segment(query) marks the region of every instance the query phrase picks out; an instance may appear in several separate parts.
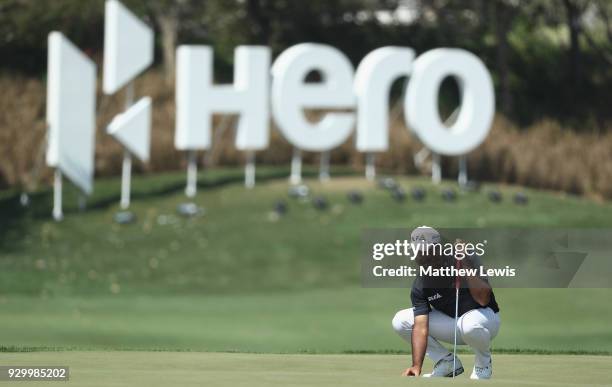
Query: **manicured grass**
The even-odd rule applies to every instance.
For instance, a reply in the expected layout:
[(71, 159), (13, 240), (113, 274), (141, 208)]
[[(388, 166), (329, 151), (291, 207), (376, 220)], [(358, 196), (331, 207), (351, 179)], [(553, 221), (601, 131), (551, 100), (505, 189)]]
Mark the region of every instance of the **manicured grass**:
[[(445, 227), (599, 227), (612, 225), (612, 205), (551, 193), (528, 191), (530, 200), (526, 207), (512, 203), (511, 195), (519, 189), (513, 187), (503, 188), (504, 200), (499, 204), (490, 203), (486, 196), (487, 187), (478, 193), (461, 192), (455, 204), (441, 200), (439, 187), (434, 187), (425, 179), (400, 179), (404, 189), (422, 185), (427, 191), (427, 199), (421, 204), (409, 198), (403, 203), (395, 203), (388, 193), (360, 177), (339, 177), (324, 185), (314, 181), (308, 182), (315, 195), (325, 195), (331, 204), (328, 211), (316, 211), (311, 203), (288, 199), (286, 178), (262, 181), (252, 191), (242, 187), (238, 171), (210, 173), (195, 201), (207, 210), (204, 217), (185, 219), (176, 215), (176, 206), (185, 201), (181, 188), (182, 176), (141, 177), (135, 181), (135, 197), (132, 209), (139, 219), (135, 224), (124, 226), (114, 224), (112, 218), (117, 209), (114, 199), (118, 189), (116, 180), (102, 181), (95, 186), (99, 193), (91, 201), (90, 210), (81, 213), (68, 211), (64, 222), (56, 223), (49, 218), (50, 197), (45, 194), (33, 198), (33, 207), (29, 210), (20, 210), (15, 198), (4, 200), (0, 205), (3, 216), (0, 240), (0, 294), (26, 294), (40, 296), (111, 294), (195, 294), (256, 292), (343, 286), (359, 284), (360, 235), (364, 228), (409, 228), (423, 224)], [(280, 199), (289, 201), (289, 214), (279, 219), (271, 213), (274, 202)], [(364, 192), (364, 203), (357, 206), (349, 204), (346, 195), (351, 188)]]
[[(442, 201), (439, 188), (422, 178), (400, 178), (401, 185), (406, 189), (417, 186), (426, 188), (428, 198), (421, 204), (408, 197), (404, 203), (395, 203), (387, 192), (357, 176), (336, 177), (325, 186), (313, 180), (307, 181), (315, 195), (325, 195), (331, 204), (327, 212), (316, 211), (310, 202), (288, 199), (285, 170), (263, 169), (256, 189), (245, 191), (240, 170), (206, 171), (196, 202), (207, 209), (205, 216), (187, 219), (176, 216), (176, 205), (185, 201), (182, 191), (185, 176), (178, 174), (136, 177), (132, 210), (139, 218), (135, 224), (120, 226), (113, 223), (119, 186), (116, 179), (97, 181), (96, 192), (85, 212), (76, 211), (74, 191), (67, 191), (67, 218), (59, 224), (50, 220), (50, 192), (33, 195), (29, 209), (19, 208), (17, 195), (2, 193), (0, 201), (0, 315), (0, 345), (6, 347), (51, 347), (97, 349), (166, 349), (292, 353), (296, 352), (335, 353), (358, 351), (406, 351), (408, 346), (391, 331), (390, 321), (396, 310), (410, 306), (407, 289), (360, 289), (360, 237), (362, 229), (379, 227), (408, 228), (425, 223), (442, 227), (609, 227), (612, 223), (612, 205), (554, 193), (528, 190), (529, 205), (516, 206), (510, 198), (518, 187), (500, 187), (505, 199), (498, 205), (487, 200), (488, 185), (480, 192), (460, 192), (455, 204)], [(502, 309), (502, 327), (494, 349), (566, 352), (612, 351), (612, 303), (607, 302), (612, 294), (608, 289), (496, 289), (496, 295)], [(350, 188), (363, 191), (365, 202), (357, 206), (350, 204), (345, 195)], [(279, 219), (271, 211), (275, 200), (287, 200), (289, 212)]]
[[(3, 364), (20, 365), (61, 365), (70, 367), (70, 384), (82, 386), (215, 386), (219, 387), (252, 386), (431, 386), (439, 385), (458, 386), (473, 386), (475, 382), (468, 379), (473, 364), (471, 356), (462, 356), (466, 372), (453, 380), (447, 379), (404, 378), (399, 375), (408, 363), (407, 355), (295, 355), (150, 352), (44, 352), (3, 354)], [(494, 379), (484, 382), (488, 386), (604, 386), (610, 383), (609, 365), (612, 361), (612, 357), (596, 356), (571, 356), (497, 355), (494, 359)], [(431, 364), (427, 362), (425, 372), (429, 371)]]
[[(345, 288), (250, 294), (202, 295), (59, 297), (46, 299), (18, 296), (4, 296), (0, 302), (0, 315), (8, 317), (0, 319), (0, 344), (4, 346), (25, 347), (51, 347), (97, 349), (159, 349), (285, 353), (311, 352), (318, 353), (409, 351), (409, 345), (401, 340), (391, 329), (391, 320), (396, 311), (410, 306), (407, 289), (365, 289), (351, 287)], [(501, 306), (502, 328), (494, 343), (494, 350), (573, 352), (606, 351), (612, 354), (612, 331), (609, 327), (612, 320), (612, 303), (606, 302), (612, 292), (608, 290), (569, 289), (497, 289), (496, 294)]]

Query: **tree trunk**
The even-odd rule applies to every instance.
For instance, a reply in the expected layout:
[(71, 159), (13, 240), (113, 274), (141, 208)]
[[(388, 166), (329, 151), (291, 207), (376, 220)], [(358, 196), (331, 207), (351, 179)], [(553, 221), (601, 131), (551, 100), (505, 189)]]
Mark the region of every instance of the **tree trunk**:
[(164, 71), (165, 79), (168, 84), (172, 84), (174, 82), (175, 72), (175, 53), (178, 35), (178, 17), (176, 12), (168, 12), (166, 13), (161, 13), (157, 15), (157, 21), (159, 25), (161, 35), (161, 39)]
[(257, 44), (266, 45), (269, 43), (270, 31), (269, 20), (263, 8), (261, 0), (247, 0), (247, 13), (248, 19), (251, 25), (250, 32), (250, 40), (252, 44)]
[(500, 110), (506, 115), (511, 115), (512, 111), (512, 95), (510, 90), (509, 51), (508, 32), (512, 22), (511, 10), (500, 0), (493, 1), (493, 14), (495, 22), (496, 48), (496, 58), (499, 82)]
[(598, 4), (599, 14), (605, 26), (605, 30), (607, 38), (609, 43), (612, 43), (612, 24), (610, 21), (609, 9), (607, 7), (606, 1), (608, 1), (609, 0), (604, 0), (604, 2), (599, 2)]
[(569, 30), (570, 36), (569, 62), (571, 82), (574, 87), (579, 87), (580, 83), (581, 67), (581, 53), (579, 40), (581, 28), (581, 13), (576, 4), (571, 1), (573, 0), (564, 0), (567, 17), (567, 25)]

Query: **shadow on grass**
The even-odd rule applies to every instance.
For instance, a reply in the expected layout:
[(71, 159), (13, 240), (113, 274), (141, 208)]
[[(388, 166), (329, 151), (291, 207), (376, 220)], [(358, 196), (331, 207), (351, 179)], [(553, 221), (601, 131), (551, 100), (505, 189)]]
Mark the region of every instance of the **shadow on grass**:
[[(27, 233), (30, 222), (40, 220), (51, 220), (53, 193), (50, 187), (40, 191), (29, 193), (29, 205), (23, 206), (20, 201), (21, 193), (16, 191), (0, 197), (0, 248), (4, 251), (18, 250), (22, 237)], [(69, 184), (64, 185), (63, 200), (63, 210), (65, 216), (85, 211), (102, 210), (118, 205), (120, 198), (120, 181), (117, 177), (116, 178), (98, 179), (95, 184), (94, 193), (86, 201), (86, 208), (78, 208), (79, 197), (83, 195), (76, 188)], [(185, 189), (185, 173), (171, 173), (167, 174), (143, 175), (135, 176), (132, 180), (131, 201), (146, 200), (177, 194)], [(215, 189), (232, 184), (241, 184), (244, 180), (244, 175), (242, 169), (214, 169), (203, 172), (199, 177), (198, 188), (205, 190)], [(262, 167), (258, 168), (256, 178), (258, 183), (289, 178), (289, 168)], [(303, 177), (312, 177), (317, 175), (317, 169), (308, 167), (303, 170)], [(344, 168), (333, 171), (335, 175), (343, 176), (354, 174), (352, 170)]]
[[(150, 348), (110, 347), (102, 348), (84, 346), (80, 347), (21, 346), (0, 346), (0, 353), (19, 353), (42, 352), (96, 351), (115, 352), (130, 352), (134, 351), (139, 352), (143, 351), (152, 352), (163, 352), (218, 353), (266, 354), (304, 354), (309, 355), (332, 354), (361, 355), (407, 355), (412, 352), (403, 350), (361, 350), (327, 351), (303, 350), (282, 352), (234, 351), (230, 350), (222, 351), (208, 351), (194, 350), (182, 348), (162, 348), (158, 347)], [(569, 350), (527, 349), (505, 348), (493, 350), (493, 354), (528, 355), (580, 355), (603, 356), (612, 356), (612, 352), (608, 351)], [(457, 353), (464, 354), (470, 354), (474, 352), (466, 348), (459, 348)]]

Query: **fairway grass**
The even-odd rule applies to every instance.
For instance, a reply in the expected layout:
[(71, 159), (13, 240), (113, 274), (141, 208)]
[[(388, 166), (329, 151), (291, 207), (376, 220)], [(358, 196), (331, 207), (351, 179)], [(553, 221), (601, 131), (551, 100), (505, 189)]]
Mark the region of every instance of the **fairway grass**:
[[(408, 355), (295, 355), (165, 352), (68, 352), (7, 353), (2, 355), (2, 363), (8, 365), (53, 365), (70, 367), (70, 380), (67, 385), (90, 386), (148, 386), (203, 386), (226, 387), (247, 386), (251, 387), (276, 386), (351, 386), (473, 386), (481, 384), (497, 387), (506, 386), (609, 386), (612, 382), (609, 371), (612, 358), (604, 356), (538, 355), (494, 355), (494, 379), (485, 382), (468, 380), (474, 360), (472, 355), (463, 355), (462, 359), (466, 372), (454, 379), (401, 378), (400, 373), (409, 363)], [(425, 366), (425, 372), (429, 371), (432, 365), (429, 361)], [(1, 385), (23, 385), (23, 383), (6, 383)]]

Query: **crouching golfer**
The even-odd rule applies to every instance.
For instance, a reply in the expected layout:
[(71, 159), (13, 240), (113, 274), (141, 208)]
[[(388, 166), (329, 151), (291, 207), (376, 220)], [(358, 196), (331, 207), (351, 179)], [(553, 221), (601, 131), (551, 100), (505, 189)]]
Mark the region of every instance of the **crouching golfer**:
[[(424, 356), (428, 355), (434, 363), (433, 371), (423, 377), (449, 377), (463, 373), (464, 369), (459, 359), (439, 342), (454, 344), (455, 328), (457, 344), (470, 346), (475, 353), (475, 364), (470, 379), (489, 379), (492, 375), (492, 364), (490, 348), (492, 339), (497, 335), (500, 325), (499, 308), (487, 279), (478, 276), (460, 278), (460, 283), (457, 321), (455, 314), (456, 289), (453, 284), (456, 279), (452, 277), (419, 276), (414, 281), (411, 292), (412, 308), (399, 311), (392, 320), (393, 329), (405, 340), (412, 344), (412, 366), (403, 372), (404, 376), (421, 376)], [(412, 232), (411, 237), (412, 243), (441, 244), (440, 234), (433, 228), (422, 226)], [(456, 261), (453, 257), (433, 254), (418, 254), (417, 263), (421, 266), (430, 265), (437, 268), (453, 266)], [(462, 261), (462, 267), (472, 267), (476, 265), (476, 259), (469, 257)]]

